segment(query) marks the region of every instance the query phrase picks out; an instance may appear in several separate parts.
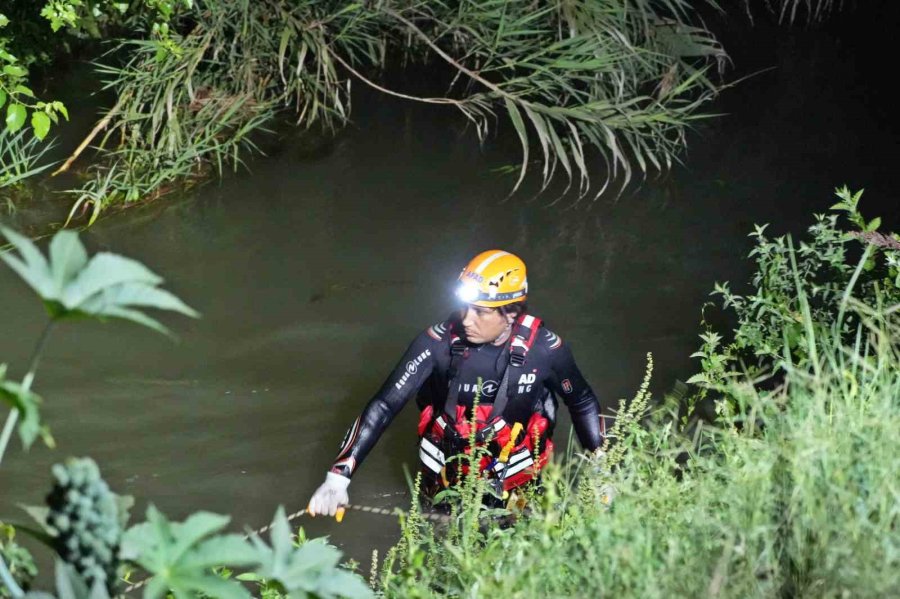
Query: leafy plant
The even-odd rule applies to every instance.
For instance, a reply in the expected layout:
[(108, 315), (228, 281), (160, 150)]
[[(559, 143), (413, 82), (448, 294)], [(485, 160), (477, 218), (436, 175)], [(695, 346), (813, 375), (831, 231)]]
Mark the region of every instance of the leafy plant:
[(197, 313), (172, 294), (158, 287), (163, 279), (138, 262), (109, 252), (102, 252), (89, 258), (76, 233), (64, 230), (57, 233), (50, 242), (49, 261), (29, 239), (7, 228), (0, 230), (20, 255), (0, 254), (0, 258), (18, 274), (43, 300), (48, 313), (53, 321), (75, 318), (123, 319), (138, 323), (168, 335), (168, 329), (138, 309), (146, 307), (177, 312), (190, 317), (198, 317)]
[[(151, 505), (147, 511), (147, 521), (132, 527), (123, 534), (129, 501), (111, 492), (92, 459), (80, 459), (53, 466), (54, 486), (47, 498), (49, 509), (28, 508), (48, 533), (35, 535), (51, 545), (63, 559), (56, 564), (56, 582), (59, 599), (109, 599), (122, 561), (138, 566), (150, 575), (143, 597), (164, 597), (171, 592), (176, 599), (184, 597), (249, 598), (250, 594), (236, 581), (221, 575), (221, 568), (259, 566), (254, 575), (273, 597), (282, 589), (289, 597), (366, 598), (373, 596), (359, 577), (338, 567), (341, 552), (321, 541), (304, 542), (294, 549), (287, 517), (280, 508), (272, 525), (272, 549), (255, 537), (252, 544), (240, 534), (220, 534), (231, 518), (199, 511), (182, 522), (172, 522)], [(125, 319), (168, 334), (168, 330), (140, 309), (151, 307), (197, 317), (197, 313), (172, 294), (158, 287), (163, 280), (137, 261), (104, 252), (90, 258), (74, 232), (61, 231), (52, 238), (47, 258), (30, 240), (4, 227), (1, 231), (15, 251), (0, 256), (41, 298), (53, 323), (65, 319)], [(40, 423), (37, 397), (30, 389), (50, 326), (39, 341), (22, 384), (5, 380), (5, 367), (0, 367), (0, 398), (12, 406), (0, 439), (0, 459), (21, 415), (18, 431), (26, 449), (40, 433), (51, 439)], [(33, 565), (12, 541), (11, 533), (7, 543), (0, 543), (0, 578), (6, 595), (14, 599), (54, 599), (48, 593), (24, 591), (23, 586), (33, 575)]]
[[(751, 282), (753, 292), (746, 295), (735, 293), (728, 283), (717, 283), (713, 294), (720, 298), (722, 308), (737, 318), (731, 341), (709, 326), (702, 336), (703, 346), (693, 356), (701, 359), (701, 371), (687, 381), (710, 388), (725, 384), (732, 379), (748, 376), (765, 378), (790, 366), (817, 368), (820, 361), (818, 340), (827, 340), (831, 331), (849, 342), (858, 329), (858, 314), (847, 313), (850, 297), (874, 309), (878, 301), (891, 305), (900, 302), (900, 243), (895, 236), (876, 233), (881, 219), (866, 220), (858, 210), (862, 192), (852, 193), (845, 187), (835, 190), (840, 201), (832, 206), (832, 215), (818, 214), (805, 239), (796, 246), (790, 236), (767, 237), (766, 226), (757, 226), (752, 234), (756, 244), (750, 255), (757, 263)], [(855, 265), (851, 260), (852, 255), (860, 255)], [(850, 224), (849, 228), (842, 226), (841, 217)]]
[(350, 599), (365, 599), (372, 596), (372, 592), (358, 575), (338, 567), (341, 553), (322, 539), (306, 540), (302, 538), (296, 546), (283, 508), (279, 507), (270, 528), (270, 547), (255, 536), (251, 538), (257, 551), (261, 564), (255, 574), (237, 577), (242, 580), (263, 581), (263, 588), (284, 594), (293, 599), (317, 598), (324, 599), (343, 597)]
[(213, 596), (225, 599), (236, 597), (244, 598), (250, 596), (240, 585), (232, 581), (225, 580), (211, 572), (212, 568), (223, 565), (248, 566), (257, 562), (257, 553), (239, 534), (213, 536), (230, 522), (230, 517), (204, 512), (198, 512), (189, 517), (182, 523), (172, 523), (151, 504), (146, 513), (147, 522), (133, 527), (127, 531), (123, 539), (122, 558), (134, 562), (153, 576), (144, 593), (144, 598), (163, 597), (170, 588), (177, 597), (190, 597), (202, 591)]
[(9, 189), (18, 186), (25, 180), (44, 171), (52, 165), (52, 163), (40, 163), (45, 155), (53, 146), (49, 143), (42, 143), (35, 137), (26, 135), (24, 131), (13, 133), (3, 128), (0, 132), (0, 189)]
[[(0, 557), (7, 564), (8, 572), (14, 583), (23, 588), (28, 589), (36, 576), (38, 571), (31, 553), (15, 541), (16, 531), (13, 526), (0, 522)], [(7, 586), (3, 584), (0, 588), (0, 598), (7, 599), (11, 596)], [(0, 582), (4, 582), (1, 577)]]

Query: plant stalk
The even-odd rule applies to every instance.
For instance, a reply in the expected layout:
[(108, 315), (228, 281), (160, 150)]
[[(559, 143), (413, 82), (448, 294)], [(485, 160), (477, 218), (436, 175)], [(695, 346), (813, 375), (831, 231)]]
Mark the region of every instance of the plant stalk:
[(24, 597), (24, 592), (15, 581), (1, 554), (0, 557), (0, 579), (9, 591), (13, 599), (19, 599)]
[[(29, 363), (29, 368), (22, 382), (22, 390), (25, 392), (29, 391), (33, 382), (35, 374), (44, 346), (55, 321), (51, 320), (44, 329), (32, 353)], [(10, 411), (0, 438), (0, 464), (2, 464), (2, 460), (19, 416), (19, 409), (15, 408)]]

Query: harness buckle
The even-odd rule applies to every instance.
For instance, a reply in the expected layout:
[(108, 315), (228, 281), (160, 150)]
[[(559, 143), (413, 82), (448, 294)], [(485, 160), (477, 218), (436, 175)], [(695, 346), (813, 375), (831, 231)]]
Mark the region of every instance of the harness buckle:
[(510, 365), (517, 367), (521, 367), (525, 364), (526, 358), (525, 352), (519, 351), (515, 348), (511, 348), (509, 360)]

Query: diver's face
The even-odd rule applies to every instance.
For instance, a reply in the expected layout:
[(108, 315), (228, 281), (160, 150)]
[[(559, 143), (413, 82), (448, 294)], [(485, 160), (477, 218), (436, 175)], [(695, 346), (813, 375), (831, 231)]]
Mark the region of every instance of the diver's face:
[(471, 342), (476, 344), (501, 342), (506, 340), (515, 316), (511, 314), (503, 314), (497, 309), (468, 304), (462, 310), (462, 323), (467, 339)]

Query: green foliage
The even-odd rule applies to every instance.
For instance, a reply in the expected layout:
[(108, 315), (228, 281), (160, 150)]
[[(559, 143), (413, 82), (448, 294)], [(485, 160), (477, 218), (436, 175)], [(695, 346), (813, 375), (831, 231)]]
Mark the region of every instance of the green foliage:
[(302, 541), (296, 546), (283, 508), (279, 507), (270, 529), (270, 547), (254, 536), (252, 540), (261, 564), (254, 576), (240, 578), (244, 580), (265, 581), (263, 588), (276, 593), (283, 593), (294, 599), (329, 599), (343, 597), (350, 599), (366, 599), (372, 596), (372, 592), (358, 575), (338, 567), (341, 555), (340, 551), (326, 543), (324, 539)]
[(119, 566), (118, 554), (123, 525), (128, 513), (119, 513), (120, 498), (111, 492), (106, 482), (101, 478), (99, 469), (94, 461), (89, 458), (67, 460), (65, 464), (55, 464), (52, 470), (55, 482), (47, 500), (49, 512), (45, 521), (54, 537), (54, 547), (61, 558), (75, 569), (91, 588), (98, 582), (103, 584), (112, 594)]
[[(19, 186), (24, 180), (45, 170), (52, 165), (48, 163), (40, 164), (42, 158), (52, 146), (50, 143), (43, 143), (37, 138), (22, 130), (14, 134), (5, 129), (0, 129), (0, 190), (8, 193), (14, 188)], [(0, 91), (0, 101), (3, 95)]]
[[(132, 527), (123, 535), (130, 499), (112, 494), (92, 459), (80, 459), (53, 466), (55, 484), (47, 498), (49, 509), (25, 508), (42, 526), (46, 533), (32, 532), (53, 546), (66, 563), (57, 561), (56, 580), (58, 599), (109, 599), (122, 560), (138, 566), (151, 575), (143, 597), (164, 597), (170, 592), (176, 597), (250, 598), (242, 585), (223, 574), (223, 567), (259, 567), (251, 576), (259, 583), (267, 598), (306, 597), (363, 599), (373, 596), (358, 576), (338, 567), (341, 553), (323, 541), (301, 542), (295, 549), (285, 513), (280, 507), (272, 526), (272, 548), (255, 537), (252, 544), (242, 535), (219, 534), (231, 519), (207, 512), (196, 512), (181, 523), (171, 522), (151, 505), (147, 511), (147, 522)], [(0, 256), (44, 301), (53, 322), (67, 317), (124, 318), (167, 332), (161, 325), (135, 308), (150, 307), (196, 316), (195, 312), (171, 294), (157, 287), (163, 280), (137, 261), (102, 252), (90, 258), (74, 232), (61, 231), (52, 238), (47, 259), (30, 240), (4, 227), (1, 231), (19, 255), (5, 253)], [(37, 407), (39, 398), (29, 390), (49, 331), (47, 327), (34, 352), (29, 369), (21, 385), (5, 380), (5, 366), (0, 366), (0, 398), (12, 407), (0, 437), (0, 459), (4, 454), (11, 433), (21, 415), (19, 433), (26, 447), (40, 434), (50, 439), (40, 424)], [(4, 595), (17, 599), (54, 599), (43, 592), (24, 592), (22, 586), (34, 576), (33, 565), (12, 541), (11, 532), (6, 543), (0, 542), (0, 579)]]
[[(0, 556), (4, 560), (13, 579), (22, 588), (27, 590), (37, 575), (38, 570), (31, 553), (15, 541), (16, 531), (14, 527), (0, 521)], [(11, 594), (5, 585), (0, 585), (0, 598), (9, 599)]]
[(238, 534), (218, 534), (229, 522), (229, 517), (203, 512), (195, 513), (183, 523), (171, 523), (151, 505), (147, 513), (148, 522), (130, 528), (124, 538), (122, 550), (123, 558), (132, 561), (153, 575), (144, 592), (144, 598), (163, 597), (170, 588), (176, 598), (201, 594), (222, 599), (251, 597), (249, 593), (236, 582), (216, 572), (214, 568), (225, 565), (229, 567), (256, 566), (253, 572), (238, 576), (236, 580), (257, 582), (269, 597), (366, 599), (373, 595), (359, 576), (338, 567), (341, 553), (321, 539), (309, 541), (302, 539), (295, 545), (283, 507), (279, 508), (272, 522), (269, 547), (254, 534), (251, 543)]
[(11, 409), (21, 414), (21, 418), (18, 431), (23, 447), (28, 450), (38, 436), (42, 435), (47, 443), (52, 446), (52, 440), (47, 429), (40, 424), (39, 406), (42, 400), (38, 395), (18, 383), (5, 379), (7, 366), (3, 363), (0, 367), (0, 399), (9, 405)]
[(75, 232), (63, 230), (54, 235), (49, 248), (49, 261), (29, 239), (7, 228), (0, 228), (1, 232), (18, 252), (18, 257), (9, 253), (0, 254), (0, 258), (10, 266), (43, 300), (50, 317), (55, 320), (75, 318), (123, 319), (138, 323), (168, 335), (168, 329), (138, 308), (151, 308), (173, 311), (196, 318), (197, 313), (172, 294), (158, 287), (163, 279), (138, 262), (112, 253), (101, 252), (90, 258)]
[(172, 590), (176, 597), (189, 597), (201, 592), (223, 599), (236, 598), (244, 599), (251, 596), (238, 584), (222, 578), (211, 572), (212, 568), (223, 565), (240, 566), (252, 565), (257, 562), (257, 553), (239, 534), (216, 535), (231, 521), (229, 517), (200, 511), (188, 517), (183, 523), (172, 523), (152, 505), (147, 510), (147, 522), (132, 527), (125, 534), (122, 545), (122, 557), (137, 564), (152, 575), (153, 579), (147, 584), (144, 594), (145, 599), (164, 597), (168, 589)]
[[(833, 332), (848, 342), (858, 330), (858, 314), (846, 314), (850, 297), (874, 309), (880, 301), (889, 305), (900, 302), (900, 242), (897, 237), (876, 233), (881, 219), (865, 220), (857, 207), (863, 192), (852, 193), (845, 187), (835, 191), (840, 201), (832, 206), (833, 214), (815, 215), (816, 222), (808, 230), (808, 237), (795, 246), (790, 236), (767, 237), (766, 226), (757, 226), (752, 235), (756, 244), (750, 255), (756, 261), (756, 270), (751, 281), (753, 293), (743, 295), (733, 292), (728, 283), (716, 284), (713, 294), (720, 297), (722, 308), (737, 318), (732, 341), (725, 342), (725, 335), (709, 328), (703, 336), (703, 347), (693, 355), (701, 360), (701, 372), (688, 380), (708, 388), (720, 386), (735, 378), (742, 378), (745, 373), (754, 378), (783, 372), (789, 365), (817, 369), (821, 353), (818, 342), (827, 342)], [(844, 228), (841, 217), (852, 226)]]

